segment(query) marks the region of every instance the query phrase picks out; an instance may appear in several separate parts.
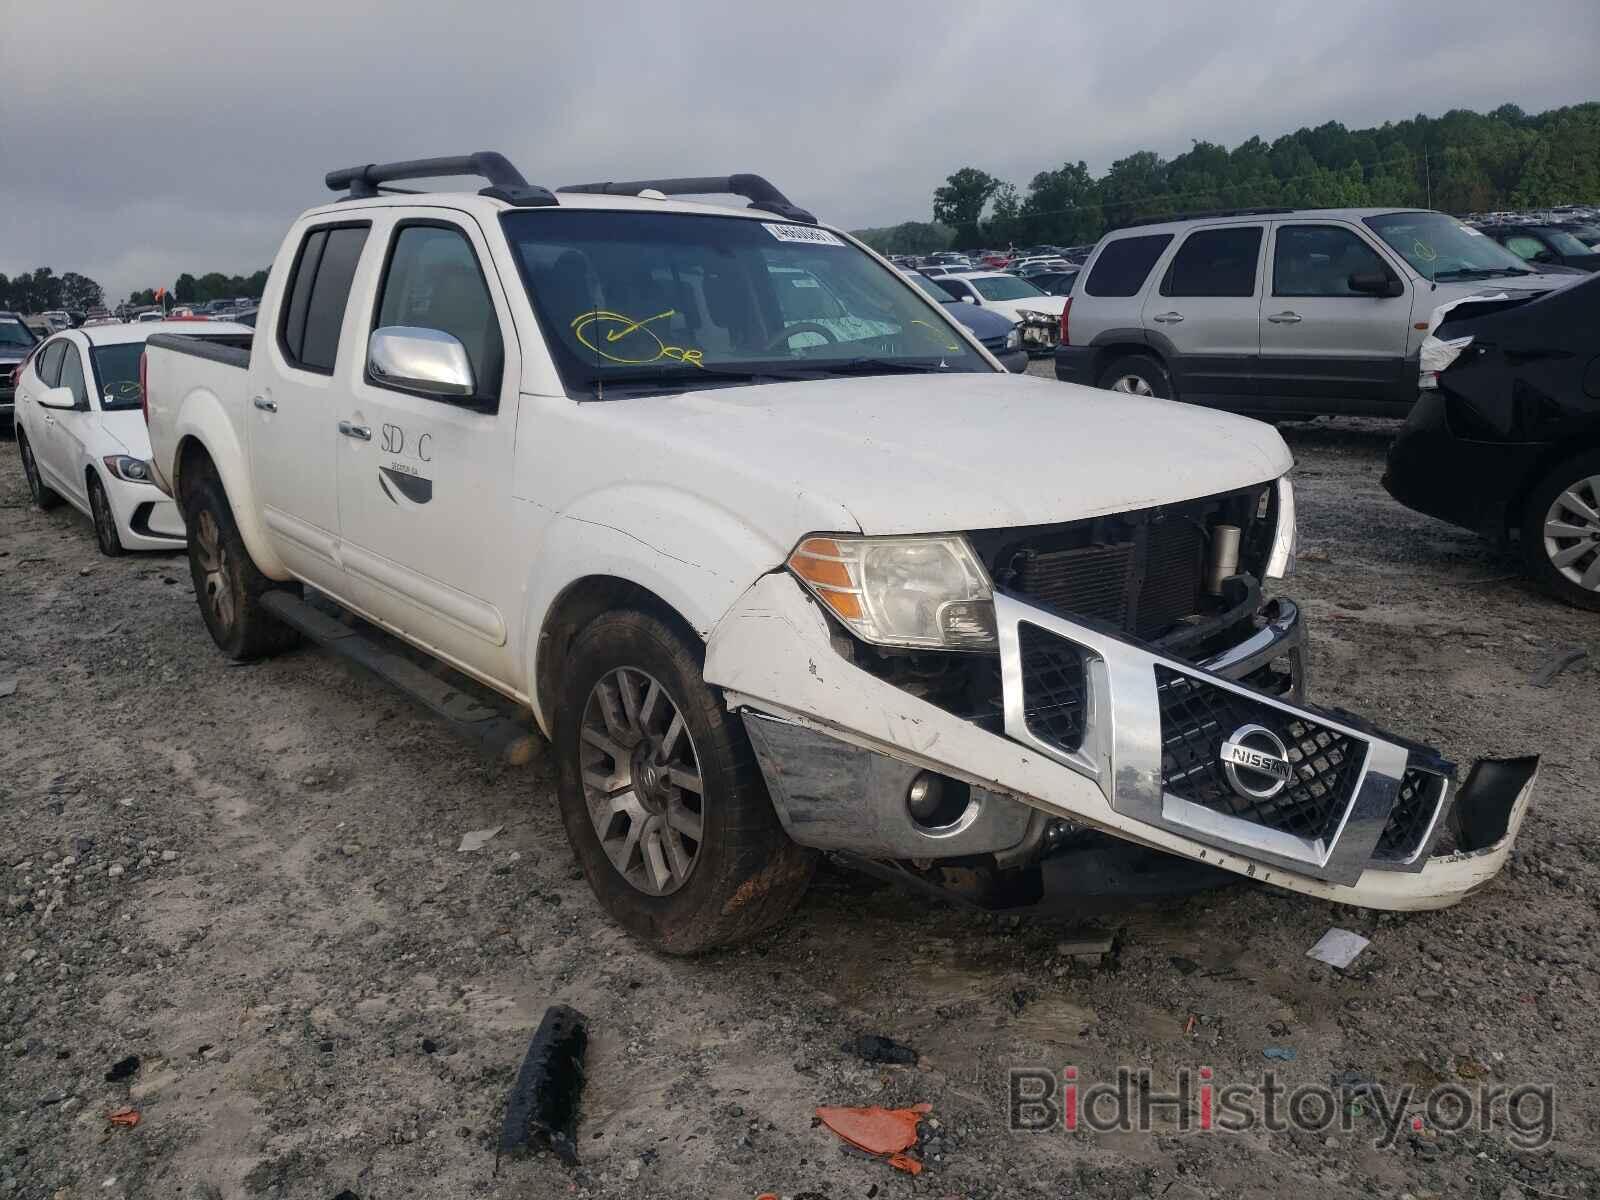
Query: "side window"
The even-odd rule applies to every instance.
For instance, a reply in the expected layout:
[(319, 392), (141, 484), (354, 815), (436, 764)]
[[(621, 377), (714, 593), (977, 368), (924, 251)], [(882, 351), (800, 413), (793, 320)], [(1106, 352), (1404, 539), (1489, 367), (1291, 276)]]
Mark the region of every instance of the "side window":
[(437, 330), (452, 335), (462, 343), (472, 367), (476, 399), (493, 402), (499, 395), (503, 375), (504, 353), (499, 320), (472, 246), (461, 229), (434, 225), (404, 225), (395, 233), (379, 299), (375, 327), (408, 326)]
[(1525, 261), (1530, 261), (1534, 259), (1545, 249), (1538, 239), (1532, 236), (1524, 234), (1514, 234), (1507, 237), (1504, 244), (1513, 253)]
[(339, 339), (353, 278), (370, 226), (354, 226), (322, 227), (307, 232), (282, 301), (283, 312), (280, 321), (280, 349), (295, 367), (330, 375), (336, 361)]
[(1277, 229), (1273, 269), (1273, 295), (1290, 297), (1340, 297), (1361, 295), (1348, 286), (1349, 275), (1359, 273), (1381, 273), (1392, 277), (1393, 273), (1375, 251), (1354, 232), (1340, 226), (1281, 226)]
[(61, 364), (59, 386), (69, 388), (79, 406), (88, 408), (88, 395), (80, 352), (76, 346), (63, 343), (65, 351)]
[(1171, 233), (1120, 238), (1109, 243), (1102, 249), (1084, 286), (1086, 295), (1105, 297), (1130, 297), (1138, 294), (1150, 272), (1173, 239)]
[(959, 300), (973, 295), (971, 290), (964, 281), (950, 277), (935, 277), (935, 283), (954, 298)]
[(1252, 297), (1255, 292), (1256, 269), (1263, 229), (1249, 226), (1196, 231), (1189, 236), (1178, 250), (1162, 282), (1161, 295), (1169, 297)]
[(42, 383), (47, 387), (54, 387), (59, 385), (61, 366), (67, 344), (64, 339), (50, 343), (40, 352), (36, 367), (36, 371)]

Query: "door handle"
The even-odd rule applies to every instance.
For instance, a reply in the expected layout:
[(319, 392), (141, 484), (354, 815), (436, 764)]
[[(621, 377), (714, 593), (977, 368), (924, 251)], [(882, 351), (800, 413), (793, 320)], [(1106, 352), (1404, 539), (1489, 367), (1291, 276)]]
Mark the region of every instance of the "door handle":
[(1270, 315), (1267, 318), (1269, 322), (1280, 324), (1288, 324), (1299, 323), (1303, 318), (1298, 314), (1292, 311), (1287, 311)]
[(263, 395), (253, 397), (253, 404), (256, 409), (268, 412), (276, 412), (278, 408), (277, 402)]
[(364, 441), (370, 441), (372, 435), (370, 427), (362, 425), (357, 425), (341, 419), (338, 423), (338, 431), (345, 436)]
[(1182, 314), (1177, 312), (1169, 312), (1155, 315), (1152, 320), (1161, 323), (1176, 323), (1181, 322), (1185, 319)]

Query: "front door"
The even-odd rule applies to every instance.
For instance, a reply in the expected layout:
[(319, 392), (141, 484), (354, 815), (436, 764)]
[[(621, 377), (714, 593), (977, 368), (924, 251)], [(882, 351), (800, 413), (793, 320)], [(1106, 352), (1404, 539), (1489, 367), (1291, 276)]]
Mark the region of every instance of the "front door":
[(394, 209), (376, 236), (385, 239), (384, 264), (372, 310), (363, 315), (363, 331), (400, 326), (444, 331), (461, 341), (473, 369), (474, 395), (447, 399), (376, 382), (369, 371), (356, 376), (337, 442), (342, 564), (356, 605), (481, 677), (509, 684), (519, 679), (510, 627), (524, 583), (518, 565), (527, 559), (514, 548), (512, 482), (520, 358), (509, 309), (479, 226), (467, 215)]
[(1194, 229), (1179, 247), (1157, 287), (1148, 295), (1142, 315), (1144, 327), (1165, 353), (1179, 397), (1186, 401), (1247, 409), (1253, 401), (1260, 348), (1260, 269), (1264, 227), (1257, 224)]
[(364, 349), (360, 339), (347, 340), (343, 333), (352, 281), (371, 228), (368, 222), (324, 222), (303, 230), (291, 271), (275, 306), (273, 328), (258, 328), (249, 381), (248, 438), (253, 480), (265, 525), (281, 557), (293, 572), (325, 587), (336, 588), (339, 519), (336, 468), (338, 408), (335, 398), (347, 385), (353, 357), (358, 362)]
[(54, 470), (58, 475), (64, 495), (80, 510), (90, 513), (87, 489), (87, 477), (83, 470), (86, 459), (85, 447), (87, 439), (85, 423), (99, 419), (90, 410), (89, 392), (86, 380), (89, 376), (89, 367), (81, 347), (69, 341), (62, 359), (59, 386), (71, 390), (76, 408), (48, 410), (54, 418), (51, 428), (49, 452)]
[[(63, 470), (59, 462), (63, 440), (58, 433), (58, 420), (63, 410), (50, 408), (38, 403), (39, 393), (59, 385), (65, 355), (72, 347), (69, 339), (61, 338), (46, 345), (34, 359), (30, 370), (34, 376), (30, 381), (27, 370), (23, 375), (23, 387), (29, 398), (28, 425), (31, 449), (36, 467), (45, 483), (55, 490), (65, 492), (67, 487), (62, 477)], [(20, 402), (17, 411), (20, 416), (22, 410)]]
[[(1283, 411), (1385, 414), (1415, 398), (1415, 370), (1411, 371), (1409, 399), (1405, 394), (1405, 355), (1411, 320), (1410, 286), (1377, 249), (1351, 227), (1335, 224), (1285, 222), (1274, 225), (1270, 280), (1261, 308), (1262, 383), (1270, 406)], [(1401, 284), (1401, 294), (1390, 298), (1358, 293), (1348, 286), (1351, 274), (1380, 273)]]

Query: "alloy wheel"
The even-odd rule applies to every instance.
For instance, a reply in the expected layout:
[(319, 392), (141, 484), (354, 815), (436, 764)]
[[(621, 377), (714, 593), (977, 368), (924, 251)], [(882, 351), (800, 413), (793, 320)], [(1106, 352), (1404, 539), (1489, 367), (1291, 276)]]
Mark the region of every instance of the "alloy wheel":
[(1545, 552), (1552, 566), (1566, 579), (1586, 590), (1600, 591), (1600, 476), (1592, 476), (1576, 481), (1557, 496), (1546, 515), (1543, 533)]
[(1153, 397), (1155, 393), (1149, 382), (1141, 376), (1133, 374), (1128, 374), (1119, 377), (1110, 387), (1111, 391), (1142, 396)]
[(666, 896), (685, 885), (698, 861), (703, 844), (706, 809), (698, 755), (677, 703), (658, 680), (638, 668), (622, 667), (603, 676), (592, 688), (580, 726), (580, 763), (586, 807), (602, 849), (618, 873), (637, 890), (651, 896)]
[(202, 510), (196, 521), (195, 534), (198, 563), (203, 577), (204, 599), (220, 627), (231, 630), (234, 617), (234, 593), (231, 584), (232, 566), (215, 517), (209, 510)]

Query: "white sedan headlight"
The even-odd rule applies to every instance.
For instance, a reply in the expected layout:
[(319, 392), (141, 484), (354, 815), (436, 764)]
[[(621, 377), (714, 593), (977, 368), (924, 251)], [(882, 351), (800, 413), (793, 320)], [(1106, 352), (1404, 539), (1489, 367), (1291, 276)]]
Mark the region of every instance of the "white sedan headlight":
[(1297, 536), (1296, 509), (1293, 486), (1286, 476), (1277, 481), (1278, 494), (1277, 519), (1273, 542), (1264, 573), (1267, 578), (1283, 578), (1293, 574), (1295, 563)]
[(789, 558), (788, 567), (826, 607), (860, 639), (877, 645), (946, 650), (991, 650), (998, 645), (991, 584), (986, 572), (963, 536), (871, 537), (836, 535), (809, 537), (801, 541)]
[(1021, 334), (1020, 330), (1017, 326), (1013, 326), (1007, 335), (1004, 343), (1006, 350), (1011, 351), (1018, 349), (1021, 344)]
[(148, 463), (144, 460), (125, 455), (105, 456), (102, 461), (112, 476), (123, 481), (137, 483), (154, 484), (154, 480)]

